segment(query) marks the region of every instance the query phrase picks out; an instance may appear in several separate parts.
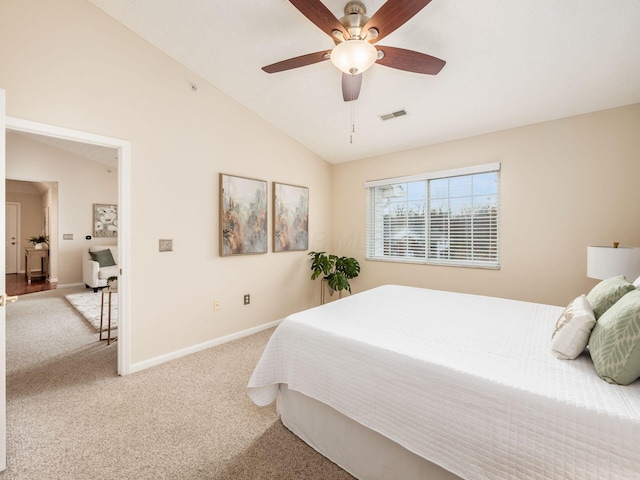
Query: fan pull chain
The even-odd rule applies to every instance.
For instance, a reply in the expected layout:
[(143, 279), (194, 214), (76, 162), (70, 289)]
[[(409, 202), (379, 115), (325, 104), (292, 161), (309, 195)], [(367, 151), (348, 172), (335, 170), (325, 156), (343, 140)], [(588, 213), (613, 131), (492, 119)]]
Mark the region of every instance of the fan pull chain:
[(355, 106), (354, 93), (355, 75), (352, 75), (351, 78), (351, 125), (350, 144), (354, 143), (353, 142), (353, 135), (355, 132)]
[(353, 134), (355, 133), (355, 129), (354, 110), (354, 102), (352, 99), (351, 104), (351, 127), (350, 140), (350, 144), (354, 143), (353, 142)]

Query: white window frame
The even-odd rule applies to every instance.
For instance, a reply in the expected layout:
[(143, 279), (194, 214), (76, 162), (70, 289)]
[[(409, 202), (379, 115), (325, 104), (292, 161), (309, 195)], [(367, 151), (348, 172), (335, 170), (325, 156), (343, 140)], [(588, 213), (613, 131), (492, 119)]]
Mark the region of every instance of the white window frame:
[[(365, 258), (368, 260), (457, 266), (496, 269), (500, 269), (500, 220), (501, 216), (500, 197), (500, 182), (501, 164), (497, 162), (486, 164), (399, 177), (369, 181), (363, 183), (367, 191), (366, 204), (367, 209), (366, 230), (366, 253)], [(430, 186), (429, 180), (441, 179), (489, 173), (497, 173), (497, 198), (495, 208), (495, 228), (491, 229), (491, 244), (496, 250), (491, 254), (496, 256), (490, 260), (479, 258), (470, 258), (458, 259), (430, 257), (429, 246), (431, 241), (430, 220), (431, 211), (429, 190)], [(380, 200), (381, 187), (392, 189), (408, 183), (426, 181), (426, 190), (424, 200), (411, 201), (415, 204), (424, 203), (424, 217), (416, 224), (412, 225), (414, 232), (417, 225), (418, 230), (422, 229), (422, 221), (424, 224), (424, 246), (420, 245), (410, 254), (397, 253), (393, 254), (389, 252), (389, 235), (385, 232), (384, 215)], [(378, 203), (376, 203), (376, 192), (378, 192)], [(449, 253), (448, 257), (455, 256)], [(473, 239), (471, 234), (469, 241)]]

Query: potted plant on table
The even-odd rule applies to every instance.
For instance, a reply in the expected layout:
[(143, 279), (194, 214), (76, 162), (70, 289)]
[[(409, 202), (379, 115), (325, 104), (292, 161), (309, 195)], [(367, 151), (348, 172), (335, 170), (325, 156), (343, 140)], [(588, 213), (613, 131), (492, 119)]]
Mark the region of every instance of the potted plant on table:
[(331, 254), (326, 254), (326, 252), (312, 252), (308, 254), (311, 258), (311, 268), (312, 272), (311, 279), (314, 280), (322, 275), (324, 280), (326, 280), (330, 288), (330, 294), (332, 295), (334, 291), (342, 292), (344, 290), (351, 292), (349, 280), (358, 276), (360, 272), (360, 266), (358, 261), (352, 257), (339, 256)]
[(42, 244), (47, 244), (48, 246), (48, 240), (49, 240), (47, 235), (41, 234), (42, 235), (32, 236), (27, 239), (28, 242), (32, 243), (35, 249), (41, 249), (43, 248)]
[(118, 276), (109, 276), (107, 280), (107, 288), (111, 290), (116, 291), (117, 289)]

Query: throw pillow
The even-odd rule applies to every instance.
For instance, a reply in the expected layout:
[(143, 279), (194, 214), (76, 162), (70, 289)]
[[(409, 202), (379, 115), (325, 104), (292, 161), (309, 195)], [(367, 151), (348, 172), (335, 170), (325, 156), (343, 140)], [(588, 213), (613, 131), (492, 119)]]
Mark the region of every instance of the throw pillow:
[(552, 336), (551, 348), (554, 355), (559, 358), (564, 359), (574, 359), (584, 351), (588, 343), (590, 334), (596, 322), (596, 320), (590, 305), (585, 295), (583, 294), (571, 302), (564, 311), (557, 321)]
[(623, 275), (603, 280), (599, 283), (587, 294), (587, 298), (593, 310), (596, 319), (598, 319), (602, 314), (619, 300), (624, 295), (635, 288)]
[(90, 255), (93, 261), (98, 261), (100, 268), (116, 265), (115, 261), (111, 252), (109, 248), (108, 249), (95, 252), (89, 252)]
[(633, 283), (634, 287), (636, 288), (640, 288), (640, 275)]
[(635, 381), (640, 375), (640, 290), (637, 289), (625, 295), (599, 318), (589, 340), (589, 348), (594, 365), (599, 376), (608, 382), (623, 385), (627, 385)]

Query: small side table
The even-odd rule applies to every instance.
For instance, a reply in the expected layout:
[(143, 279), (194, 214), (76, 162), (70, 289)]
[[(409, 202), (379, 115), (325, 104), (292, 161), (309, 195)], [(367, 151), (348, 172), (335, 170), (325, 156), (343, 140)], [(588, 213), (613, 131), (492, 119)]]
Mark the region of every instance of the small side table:
[[(25, 248), (25, 272), (27, 279), (27, 283), (31, 284), (33, 278), (43, 278), (46, 280), (48, 275), (49, 257), (49, 248)], [(33, 271), (36, 266), (40, 270)], [(33, 264), (37, 262), (37, 265)]]
[[(111, 337), (111, 325), (112, 303), (112, 295), (117, 294), (117, 287), (106, 287), (101, 290), (101, 313), (100, 317), (99, 340), (107, 340), (107, 345), (110, 345), (110, 342), (117, 340), (117, 336), (115, 337)], [(107, 334), (106, 338), (103, 338), (103, 326), (105, 303), (105, 297), (107, 297)]]

